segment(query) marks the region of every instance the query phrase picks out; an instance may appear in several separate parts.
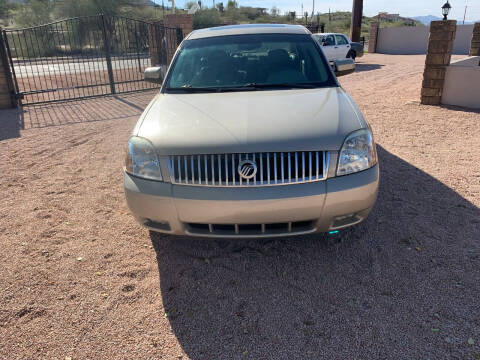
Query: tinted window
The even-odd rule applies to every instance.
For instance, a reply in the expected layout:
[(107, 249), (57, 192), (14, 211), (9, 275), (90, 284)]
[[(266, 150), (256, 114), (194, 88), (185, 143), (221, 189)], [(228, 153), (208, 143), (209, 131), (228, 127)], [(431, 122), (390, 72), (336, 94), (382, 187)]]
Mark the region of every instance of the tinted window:
[(328, 35), (325, 37), (325, 41), (329, 44), (326, 46), (331, 46), (335, 45), (335, 39), (333, 35)]
[(348, 43), (347, 39), (342, 35), (335, 35), (337, 43), (337, 45), (347, 45)]
[(334, 86), (335, 82), (321, 53), (310, 35), (280, 34), (257, 34), (253, 35), (223, 36), (185, 41), (172, 67), (166, 86), (167, 90), (172, 88), (239, 87), (249, 84), (259, 84), (314, 83), (320, 86)]

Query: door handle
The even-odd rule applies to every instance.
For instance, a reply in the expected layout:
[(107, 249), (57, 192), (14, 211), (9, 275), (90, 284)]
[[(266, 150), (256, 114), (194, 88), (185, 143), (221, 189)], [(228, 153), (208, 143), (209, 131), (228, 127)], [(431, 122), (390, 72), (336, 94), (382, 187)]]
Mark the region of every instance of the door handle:
[(348, 48), (351, 46), (349, 45), (345, 46)]
[(339, 47), (335, 46), (334, 48), (337, 49)]

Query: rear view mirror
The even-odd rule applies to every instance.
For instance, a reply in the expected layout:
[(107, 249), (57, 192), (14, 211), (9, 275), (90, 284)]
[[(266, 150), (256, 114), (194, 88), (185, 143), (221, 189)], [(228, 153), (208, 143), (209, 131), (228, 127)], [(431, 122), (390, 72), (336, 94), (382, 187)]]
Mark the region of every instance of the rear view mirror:
[(354, 72), (355, 70), (355, 64), (354, 60), (350, 59), (335, 59), (334, 62), (333, 66), (335, 74), (337, 77), (349, 74)]
[(166, 73), (165, 66), (160, 66), (156, 67), (149, 67), (145, 69), (144, 74), (144, 79), (145, 81), (159, 84), (162, 84)]

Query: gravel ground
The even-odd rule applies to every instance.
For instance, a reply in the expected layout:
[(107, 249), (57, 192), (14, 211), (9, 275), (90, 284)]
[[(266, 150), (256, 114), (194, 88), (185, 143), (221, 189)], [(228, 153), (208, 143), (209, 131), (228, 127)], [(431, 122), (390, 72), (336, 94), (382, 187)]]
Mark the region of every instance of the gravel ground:
[(129, 214), (123, 197), (122, 170), (124, 144), (141, 111), (152, 96), (153, 92), (119, 97), (26, 108), (24, 112), (0, 111), (0, 240), (3, 248), (0, 257), (0, 358), (5, 359), (111, 359), (480, 359), (480, 169), (475, 153), (480, 150), (480, 113), (459, 108), (418, 105), (424, 56), (394, 56), (370, 54), (360, 59), (357, 73), (341, 78), (341, 82), (352, 95), (375, 130), (381, 165), (381, 186), (377, 204), (369, 219), (341, 241), (321, 235), (263, 241), (233, 241), (188, 239), (165, 236), (154, 242)]

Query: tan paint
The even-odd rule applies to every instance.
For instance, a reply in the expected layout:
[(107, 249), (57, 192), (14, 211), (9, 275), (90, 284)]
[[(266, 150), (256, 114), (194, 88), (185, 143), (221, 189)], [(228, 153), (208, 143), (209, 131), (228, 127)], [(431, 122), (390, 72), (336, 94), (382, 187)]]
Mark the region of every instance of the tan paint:
[(318, 150), (339, 150), (347, 134), (367, 126), (361, 114), (347, 93), (340, 87), (327, 88), (266, 91), (251, 91), (226, 93), (184, 94), (161, 94), (157, 96), (141, 118), (134, 134), (148, 138), (154, 145), (160, 155), (172, 155), (214, 153)]

